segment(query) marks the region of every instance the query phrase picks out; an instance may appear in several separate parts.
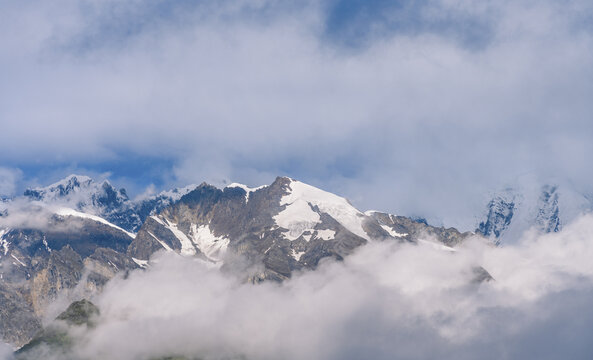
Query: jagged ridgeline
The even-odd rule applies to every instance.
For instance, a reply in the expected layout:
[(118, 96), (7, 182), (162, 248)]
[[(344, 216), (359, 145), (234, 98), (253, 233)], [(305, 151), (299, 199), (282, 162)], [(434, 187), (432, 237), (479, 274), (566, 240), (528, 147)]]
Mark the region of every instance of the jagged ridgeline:
[[(462, 233), (453, 228), (433, 227), (424, 221), (373, 211), (361, 212), (342, 197), (286, 177), (278, 177), (272, 184), (256, 188), (234, 183), (222, 189), (206, 184), (176, 189), (135, 201), (129, 199), (124, 190), (117, 190), (107, 181), (97, 183), (87, 177), (73, 175), (48, 187), (27, 190), (22, 198), (4, 200), (0, 223), (0, 339), (17, 347), (25, 345), (41, 330), (41, 318), (54, 315), (52, 306), (59, 297), (73, 300), (92, 297), (114, 276), (148, 268), (157, 251), (165, 251), (198, 258), (218, 266), (223, 271), (239, 274), (245, 282), (282, 281), (290, 278), (296, 270), (314, 270), (323, 258), (341, 260), (366, 243), (376, 241), (392, 241), (414, 243), (421, 241), (433, 241), (448, 252), (473, 234), (468, 232)], [(477, 272), (477, 278), (486, 279), (488, 274)]]

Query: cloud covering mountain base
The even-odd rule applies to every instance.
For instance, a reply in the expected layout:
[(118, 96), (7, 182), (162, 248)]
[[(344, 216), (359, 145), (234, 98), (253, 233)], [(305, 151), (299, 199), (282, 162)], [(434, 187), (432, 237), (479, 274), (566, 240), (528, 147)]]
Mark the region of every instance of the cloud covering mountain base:
[[(430, 243), (400, 244), (392, 242), (370, 243), (342, 262), (325, 261), (317, 270), (302, 273), (283, 283), (244, 284), (233, 276), (223, 273), (199, 260), (168, 254), (160, 255), (148, 271), (134, 271), (127, 279), (115, 278), (94, 301), (103, 311), (96, 327), (85, 332), (75, 331), (76, 345), (73, 351), (79, 358), (143, 359), (169, 355), (177, 355), (207, 359), (362, 359), (434, 359), (444, 359), (589, 358), (593, 348), (589, 335), (593, 326), (593, 215), (585, 215), (559, 233), (542, 235), (528, 231), (519, 243), (513, 246), (493, 247), (476, 238), (469, 241), (455, 251), (443, 251)], [(475, 275), (472, 269), (481, 264), (496, 280), (481, 283), (471, 282)]]

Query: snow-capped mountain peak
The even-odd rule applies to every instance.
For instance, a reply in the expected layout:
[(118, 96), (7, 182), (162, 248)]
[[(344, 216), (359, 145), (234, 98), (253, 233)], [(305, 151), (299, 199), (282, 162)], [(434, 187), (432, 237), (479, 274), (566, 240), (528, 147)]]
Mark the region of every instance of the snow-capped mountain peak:
[(133, 233), (137, 231), (147, 217), (178, 201), (184, 195), (196, 188), (195, 184), (160, 192), (156, 195), (146, 196), (137, 200), (130, 200), (125, 189), (117, 189), (107, 180), (97, 182), (88, 176), (72, 174), (63, 179), (48, 186), (27, 189), (24, 193), (25, 198), (48, 205), (70, 208), (82, 213), (100, 217), (113, 224)]
[(87, 176), (73, 174), (55, 183), (45, 187), (27, 189), (24, 194), (28, 198), (46, 203), (56, 203), (67, 204), (80, 210), (85, 210), (85, 212), (95, 212), (98, 214), (104, 211), (100, 208), (112, 209), (120, 206), (129, 200), (127, 195), (124, 189), (117, 190), (107, 179), (99, 183)]
[(28, 189), (26, 190), (24, 195), (33, 199), (43, 201), (55, 201), (69, 197), (86, 190), (94, 183), (90, 177), (81, 175), (71, 174), (65, 178), (48, 186)]
[(370, 240), (369, 236), (363, 228), (362, 223), (366, 217), (363, 213), (351, 205), (349, 201), (344, 198), (339, 196), (293, 179), (287, 178), (289, 180), (288, 185), (288, 192), (280, 199), (280, 205), (286, 205), (285, 209), (274, 218), (280, 226), (288, 229), (293, 237), (304, 225), (314, 226), (314, 224), (319, 222), (319, 216), (310, 206), (316, 207), (322, 212), (328, 214), (351, 232), (361, 237), (366, 240)]

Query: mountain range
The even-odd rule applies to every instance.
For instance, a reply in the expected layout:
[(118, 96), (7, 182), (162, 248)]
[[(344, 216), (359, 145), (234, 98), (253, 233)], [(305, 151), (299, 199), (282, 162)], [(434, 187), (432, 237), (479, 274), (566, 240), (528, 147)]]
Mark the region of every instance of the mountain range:
[[(225, 272), (239, 274), (245, 282), (282, 281), (289, 279), (295, 271), (314, 270), (323, 259), (342, 260), (360, 246), (373, 241), (426, 242), (445, 251), (455, 251), (455, 247), (471, 236), (482, 236), (498, 243), (515, 225), (532, 222), (543, 232), (557, 231), (562, 227), (560, 190), (553, 186), (543, 187), (535, 210), (524, 211), (526, 201), (511, 189), (498, 194), (488, 203), (486, 213), (475, 232), (432, 226), (422, 220), (375, 211), (360, 211), (344, 198), (287, 177), (279, 177), (269, 185), (252, 188), (236, 183), (220, 188), (204, 183), (171, 190), (137, 200), (131, 200), (124, 189), (116, 189), (109, 181), (96, 182), (87, 176), (71, 175), (47, 187), (27, 189), (22, 196), (3, 200), (0, 215), (0, 339), (17, 347), (22, 347), (42, 331), (44, 320), (51, 319), (64, 310), (63, 304), (89, 297), (98, 292), (116, 275), (148, 267), (157, 252), (166, 251), (198, 258)], [(490, 277), (482, 268), (476, 269), (476, 281), (482, 281)], [(534, 213), (533, 221), (526, 215)]]

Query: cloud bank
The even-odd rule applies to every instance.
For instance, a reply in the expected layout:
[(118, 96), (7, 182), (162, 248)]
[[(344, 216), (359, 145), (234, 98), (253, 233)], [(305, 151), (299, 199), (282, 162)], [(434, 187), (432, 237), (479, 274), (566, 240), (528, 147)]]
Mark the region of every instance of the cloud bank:
[(591, 167), (584, 164), (583, 154), (593, 153), (591, 113), (593, 42), (591, 20), (593, 10), (589, 1), (502, 1), (477, 4), (461, 0), (428, 1), (418, 5), (372, 1), (285, 2), (255, 1), (121, 3), (110, 1), (61, 1), (58, 7), (39, 2), (1, 4), (0, 47), (0, 118), (3, 123), (0, 160), (5, 166), (23, 168), (31, 182), (64, 175), (55, 169), (89, 169), (99, 172), (114, 170), (114, 177), (136, 186), (139, 194), (148, 178), (164, 186), (187, 183), (237, 181), (255, 185), (271, 182), (275, 175), (288, 175), (349, 197), (359, 208), (377, 208), (396, 213), (415, 213), (467, 228), (459, 219), (469, 219), (485, 201), (481, 194), (527, 172), (573, 182), (578, 189), (590, 190)]
[[(588, 359), (593, 352), (590, 336), (593, 322), (592, 302), (593, 288), (593, 215), (582, 217), (559, 233), (543, 235), (528, 231), (517, 245), (499, 248), (490, 246), (476, 239), (468, 242), (455, 252), (443, 251), (429, 244), (402, 245), (389, 242), (368, 244), (342, 262), (325, 262), (317, 270), (298, 274), (283, 284), (244, 284), (197, 260), (164, 253), (148, 271), (135, 271), (126, 279), (116, 279), (94, 300), (102, 311), (97, 327), (85, 333), (75, 332), (78, 343), (75, 353), (82, 358), (141, 359), (169, 355), (195, 356), (204, 359), (394, 359), (491, 359), (556, 358)], [(480, 284), (471, 282), (475, 275), (471, 269), (481, 264), (496, 280)]]

